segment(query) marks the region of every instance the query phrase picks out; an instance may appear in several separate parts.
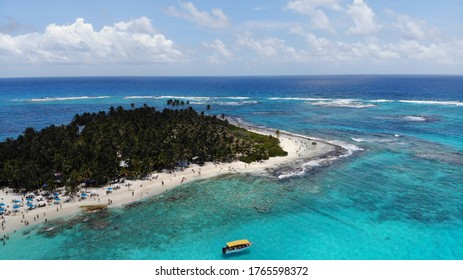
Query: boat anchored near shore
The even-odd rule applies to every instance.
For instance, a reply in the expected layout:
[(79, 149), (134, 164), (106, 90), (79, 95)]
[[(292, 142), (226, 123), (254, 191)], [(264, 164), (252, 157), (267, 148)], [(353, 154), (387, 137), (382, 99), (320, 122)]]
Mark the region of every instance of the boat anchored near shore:
[(243, 240), (237, 240), (225, 243), (228, 245), (222, 248), (222, 253), (225, 254), (233, 253), (242, 251), (247, 249), (252, 246), (252, 242), (246, 239), (241, 239)]

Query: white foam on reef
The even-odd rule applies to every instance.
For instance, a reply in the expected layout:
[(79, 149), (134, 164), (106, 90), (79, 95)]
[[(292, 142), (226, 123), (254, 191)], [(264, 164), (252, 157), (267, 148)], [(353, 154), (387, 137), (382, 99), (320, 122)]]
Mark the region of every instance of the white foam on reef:
[[(352, 140), (356, 142), (360, 142), (375, 143), (385, 143), (397, 141), (395, 139), (379, 138), (359, 138), (351, 137)], [(396, 137), (398, 137), (397, 135)]]
[[(463, 106), (463, 101), (447, 101), (425, 100), (402, 100), (380, 99), (367, 100), (357, 99), (344, 99), (322, 98), (316, 98), (294, 97), (271, 97), (267, 100), (289, 100), (304, 101), (308, 101), (307, 103), (314, 105), (324, 106), (331, 107), (340, 107), (363, 108), (373, 107), (377, 105), (370, 103), (388, 103), (395, 102), (410, 103), (426, 105), (434, 105), (457, 106)], [(310, 102), (312, 101), (320, 101), (318, 102)]]
[(258, 101), (242, 101), (238, 102), (214, 102), (213, 104), (223, 105), (236, 106), (247, 105), (258, 104)]
[(456, 106), (463, 106), (463, 102), (461, 101), (444, 101), (426, 100), (399, 100), (399, 102), (406, 103), (411, 103), (429, 105), (437, 105)]
[(419, 122), (423, 122), (427, 121), (427, 118), (423, 116), (409, 115), (411, 116), (405, 116), (404, 119), (408, 121)]
[(218, 96), (186, 96), (164, 95), (135, 95), (133, 96), (125, 96), (124, 99), (181, 99), (199, 101), (220, 100), (220, 99), (239, 100), (245, 100), (249, 99), (249, 97), (241, 96), (222, 96), (224, 97)]
[(322, 98), (310, 98), (290, 97), (272, 97), (268, 100), (291, 100), (304, 101), (304, 103), (313, 105), (318, 106), (332, 107), (345, 108), (366, 108), (375, 107), (375, 104), (367, 103), (365, 101), (358, 99), (344, 99)]
[(238, 100), (245, 100), (250, 99), (249, 97), (237, 96), (228, 96), (226, 97), (216, 97), (219, 98), (227, 99)]
[(169, 96), (171, 95), (165, 96), (157, 96), (147, 95), (145, 96), (127, 96), (123, 98), (126, 99), (182, 99), (189, 100), (202, 101), (206, 101), (211, 99), (211, 97), (201, 96)]
[(110, 96), (78, 96), (74, 97), (47, 97), (41, 98), (21, 99), (16, 99), (12, 101), (21, 101), (40, 102), (45, 102), (62, 101), (77, 100), (81, 100), (90, 99), (88, 100), (95, 99), (101, 99), (110, 98)]
[(382, 99), (377, 99), (373, 100), (368, 100), (368, 102), (377, 103), (387, 103), (394, 102), (394, 100)]
[[(364, 150), (361, 147), (341, 141), (338, 140), (328, 141), (325, 142), (340, 146), (347, 151), (345, 154), (329, 156), (320, 158), (313, 159), (303, 163), (301, 166), (301, 170), (293, 171), (283, 174), (279, 175), (277, 179), (286, 179), (292, 177), (299, 176), (303, 176), (308, 171), (314, 168), (321, 167), (329, 166), (334, 162), (342, 158), (348, 157), (354, 154), (354, 152)], [(313, 139), (316, 140), (321, 140), (319, 139)]]
[(332, 100), (334, 99), (326, 98), (311, 98), (293, 97), (271, 97), (267, 99), (270, 100), (288, 100), (305, 101), (321, 101), (328, 100)]
[[(325, 140), (317, 138), (310, 137), (310, 139), (319, 141), (323, 141), (327, 143), (342, 147), (346, 151), (344, 154), (328, 156), (319, 158), (312, 159), (306, 162), (301, 165), (301, 170), (295, 170), (278, 176), (278, 179), (284, 179), (297, 176), (303, 176), (308, 171), (314, 168), (321, 167), (329, 166), (334, 162), (342, 158), (348, 157), (359, 151), (363, 151), (364, 149), (356, 145), (342, 141), (338, 140)], [(299, 137), (308, 138), (307, 136), (296, 134), (291, 134)]]
[(356, 109), (375, 107), (376, 105), (374, 104), (361, 102), (361, 101), (353, 99), (333, 99), (335, 100), (324, 101), (308, 102), (304, 102), (306, 103), (317, 106), (331, 107), (344, 108), (358, 108)]

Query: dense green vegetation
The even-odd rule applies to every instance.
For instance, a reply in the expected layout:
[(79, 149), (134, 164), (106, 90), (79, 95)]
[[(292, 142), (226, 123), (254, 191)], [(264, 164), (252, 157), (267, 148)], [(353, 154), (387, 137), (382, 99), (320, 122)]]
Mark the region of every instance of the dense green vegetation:
[[(152, 107), (144, 106), (136, 109), (132, 104), (132, 110), (111, 107), (108, 112), (88, 113), (76, 115), (70, 124), (58, 126), (53, 125), (38, 131), (28, 127), (17, 139), (8, 139), (0, 144), (0, 180), (7, 185), (19, 189), (31, 190), (39, 188), (45, 184), (50, 190), (65, 184), (71, 194), (81, 182), (92, 181), (101, 184), (120, 177), (139, 177), (155, 170), (174, 169), (187, 162), (219, 161), (224, 162), (240, 159), (245, 162), (250, 162), (265, 159), (272, 156), (286, 155), (279, 145), (279, 140), (271, 136), (259, 135), (231, 125), (226, 120), (196, 112), (190, 107), (183, 109), (166, 109), (159, 111)], [(173, 106), (178, 104), (173, 100)]]

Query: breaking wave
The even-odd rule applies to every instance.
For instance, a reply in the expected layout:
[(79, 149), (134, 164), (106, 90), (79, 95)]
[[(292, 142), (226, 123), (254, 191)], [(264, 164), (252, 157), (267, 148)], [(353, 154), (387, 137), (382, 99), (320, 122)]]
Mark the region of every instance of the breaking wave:
[(46, 102), (63, 101), (80, 100), (84, 100), (89, 99), (87, 100), (96, 99), (101, 99), (112, 98), (109, 96), (78, 96), (74, 97), (45, 97), (41, 98), (21, 99), (15, 99), (11, 101), (30, 102)]
[(429, 105), (437, 105), (456, 106), (463, 106), (463, 102), (461, 101), (443, 101), (425, 100), (399, 100), (399, 102), (406, 103), (411, 103)]
[(222, 99), (237, 100), (245, 100), (249, 99), (249, 97), (241, 96), (226, 96), (222, 97), (218, 96), (185, 96), (165, 95), (137, 95), (133, 96), (125, 96), (124, 99), (180, 99), (198, 101), (203, 101), (218, 100)]
[(331, 107), (342, 108), (358, 108), (356, 109), (374, 107), (377, 105), (369, 103), (364, 103), (360, 101), (351, 99), (335, 99), (337, 100), (324, 101), (308, 102), (304, 102), (307, 103), (317, 106)]
[(413, 115), (409, 116), (405, 116), (404, 119), (408, 121), (419, 122), (423, 122), (427, 121), (427, 118), (423, 116), (418, 116)]
[(224, 105), (233, 106), (248, 105), (257, 104), (260, 102), (256, 101), (242, 101), (238, 102), (216, 102), (212, 104)]
[[(364, 100), (360, 99), (345, 99), (327, 98), (293, 97), (271, 97), (267, 100), (286, 100), (305, 101), (309, 102), (305, 102), (313, 105), (325, 106), (330, 107), (340, 107), (363, 108), (373, 107), (377, 105), (370, 103), (389, 103), (393, 102), (410, 103), (425, 105), (434, 105), (457, 106), (463, 106), (463, 101), (447, 101), (425, 100), (403, 100), (381, 99)], [(311, 101), (319, 101), (319, 103), (313, 102)], [(344, 104), (350, 102), (352, 104)]]
[(206, 101), (211, 99), (211, 97), (201, 96), (159, 96), (147, 95), (145, 96), (127, 96), (123, 98), (126, 99), (181, 99), (199, 101)]

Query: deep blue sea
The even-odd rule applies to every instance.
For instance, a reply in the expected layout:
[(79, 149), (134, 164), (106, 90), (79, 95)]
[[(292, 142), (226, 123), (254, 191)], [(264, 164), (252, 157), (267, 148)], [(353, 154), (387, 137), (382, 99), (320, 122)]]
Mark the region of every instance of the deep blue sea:
[[(12, 234), (6, 246), (0, 247), (0, 259), (263, 259), (309, 260), (320, 259), (365, 260), (378, 259), (463, 259), (463, 76), (295, 76), (291, 77), (196, 77), (38, 78), (0, 79), (0, 140), (19, 135), (27, 127), (39, 129), (52, 124), (66, 124), (78, 113), (106, 110), (111, 106), (148, 105), (163, 109), (168, 98), (188, 100), (196, 110), (203, 111), (208, 103), (213, 107), (207, 114), (224, 114), (254, 124), (344, 143), (356, 148), (352, 155), (333, 161), (299, 166), (303, 171), (282, 179), (270, 176), (232, 175), (186, 184), (159, 197), (152, 197), (124, 208), (77, 216), (54, 222), (55, 231), (43, 233), (40, 226)], [(249, 238), (255, 246), (240, 254), (223, 257), (220, 250), (226, 241)]]

